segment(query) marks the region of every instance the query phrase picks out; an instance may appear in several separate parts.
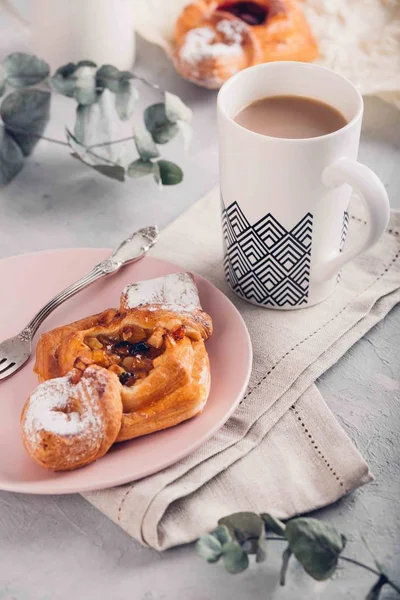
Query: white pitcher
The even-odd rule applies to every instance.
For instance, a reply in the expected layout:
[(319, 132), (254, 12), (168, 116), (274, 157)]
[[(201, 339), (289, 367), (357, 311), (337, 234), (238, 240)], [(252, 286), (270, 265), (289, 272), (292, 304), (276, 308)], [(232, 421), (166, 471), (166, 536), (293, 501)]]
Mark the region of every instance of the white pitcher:
[(29, 23), (20, 15), (11, 0), (0, 0), (0, 5), (30, 31), (32, 52), (49, 63), (53, 71), (65, 63), (87, 59), (99, 64), (111, 64), (122, 70), (128, 70), (133, 67), (135, 56), (135, 43), (133, 19), (133, 0), (31, 0), (31, 19)]

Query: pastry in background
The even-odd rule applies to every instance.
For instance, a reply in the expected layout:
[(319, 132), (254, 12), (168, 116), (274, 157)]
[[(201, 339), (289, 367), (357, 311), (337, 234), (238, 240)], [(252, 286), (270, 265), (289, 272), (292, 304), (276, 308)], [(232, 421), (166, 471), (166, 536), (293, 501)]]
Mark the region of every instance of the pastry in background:
[(235, 73), (249, 66), (262, 62), (286, 60), (313, 61), (317, 56), (318, 52), (316, 43), (302, 10), (300, 0), (255, 0), (246, 2), (239, 0), (198, 0), (184, 8), (177, 21), (175, 29), (175, 47), (173, 57), (175, 68), (183, 77), (204, 87), (217, 89)]

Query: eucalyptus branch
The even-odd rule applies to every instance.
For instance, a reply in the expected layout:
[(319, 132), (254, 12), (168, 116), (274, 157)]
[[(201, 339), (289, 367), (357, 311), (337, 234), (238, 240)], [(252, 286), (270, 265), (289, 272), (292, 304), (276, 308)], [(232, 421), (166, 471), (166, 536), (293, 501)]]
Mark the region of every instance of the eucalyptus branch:
[(21, 133), (28, 134), (39, 139), (60, 145), (65, 146), (69, 146), (68, 142), (63, 141), (48, 137), (31, 131), (27, 129), (10, 126), (5, 127), (4, 124), (0, 123), (0, 127), (12, 133)]
[[(335, 571), (339, 561), (351, 564), (378, 577), (368, 594), (365, 600), (378, 600), (382, 587), (388, 585), (400, 595), (400, 587), (394, 583), (380, 567), (378, 561), (374, 558), (377, 568), (374, 568), (348, 556), (343, 556), (342, 552), (346, 544), (346, 538), (333, 527), (316, 519), (308, 518), (294, 518), (284, 523), (267, 513), (258, 514), (249, 512), (240, 512), (221, 518), (216, 529), (200, 538), (196, 545), (197, 552), (208, 562), (217, 562), (221, 556), (229, 573), (238, 573), (246, 569), (249, 563), (248, 554), (256, 554), (256, 563), (262, 545), (262, 554), (265, 559), (265, 542), (278, 541), (288, 544), (283, 552), (280, 579), (281, 585), (285, 585), (286, 576), (291, 555), (293, 554), (310, 576), (319, 581), (329, 579)], [(271, 536), (268, 532), (276, 534)]]
[[(157, 84), (148, 80), (142, 76), (137, 75), (135, 72), (130, 71), (129, 74), (132, 79), (139, 81), (148, 87), (159, 92), (164, 93), (165, 91)], [(35, 71), (30, 73), (22, 73), (18, 75), (18, 76), (21, 81), (25, 81), (25, 85), (29, 86), (32, 78), (36, 77), (37, 73)], [(119, 81), (121, 77), (117, 76), (108, 75), (101, 77), (108, 81)], [(75, 75), (72, 75), (68, 78), (72, 81), (78, 81), (79, 78)], [(41, 83), (45, 83), (51, 87), (47, 78)], [(102, 90), (102, 88), (100, 87), (97, 89)]]
[[(79, 159), (89, 167), (102, 174), (120, 181), (125, 181), (126, 177), (137, 178), (151, 174), (158, 185), (174, 185), (182, 181), (183, 173), (179, 166), (161, 158), (158, 146), (167, 143), (181, 131), (185, 146), (190, 138), (191, 111), (178, 97), (163, 90), (156, 84), (135, 73), (120, 70), (109, 64), (99, 66), (88, 60), (63, 65), (51, 76), (48, 63), (34, 56), (19, 52), (8, 55), (0, 64), (0, 96), (5, 95), (0, 107), (0, 185), (10, 182), (23, 167), (25, 158), (29, 155), (40, 140), (68, 147), (72, 150), (72, 156)], [(73, 131), (67, 131), (66, 141), (43, 135), (49, 119), (52, 91), (76, 100), (77, 105), (75, 125)], [(144, 127), (136, 127), (133, 135), (113, 140), (111, 136), (111, 125), (113, 120), (130, 121), (136, 108), (139, 93), (135, 85), (137, 81), (164, 95), (163, 101), (146, 107), (143, 115)], [(119, 157), (113, 146), (133, 141), (139, 156), (127, 168), (119, 164)], [(106, 152), (98, 153), (97, 148), (107, 148)]]
[[(69, 147), (70, 146), (67, 142), (39, 134), (26, 129), (9, 126), (6, 129), (4, 125), (0, 123), (0, 127), (9, 131), (13, 133), (23, 133), (31, 135), (39, 139), (60, 145)], [(129, 141), (134, 141), (136, 137), (132, 136), (127, 137), (118, 139), (107, 142), (93, 144), (89, 146), (84, 146), (85, 150), (91, 151), (93, 148), (109, 146)]]

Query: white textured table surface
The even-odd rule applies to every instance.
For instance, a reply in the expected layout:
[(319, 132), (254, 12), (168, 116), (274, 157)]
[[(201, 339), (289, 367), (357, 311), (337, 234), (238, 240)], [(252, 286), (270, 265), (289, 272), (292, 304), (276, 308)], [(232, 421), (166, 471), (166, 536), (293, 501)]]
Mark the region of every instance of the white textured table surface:
[[(208, 566), (197, 557), (192, 547), (184, 547), (161, 554), (143, 548), (79, 496), (37, 497), (0, 492), (0, 600), (59, 600), (67, 598), (157, 600), (237, 600), (250, 597), (257, 599), (363, 598), (373, 581), (369, 576), (352, 567), (338, 573), (334, 581), (327, 584), (316, 584), (292, 564), (286, 588), (280, 588), (278, 582), (279, 548), (271, 548), (267, 564), (253, 567), (240, 576), (228, 576), (220, 565)], [(92, 173), (65, 154), (65, 149), (41, 143), (17, 179), (0, 193), (0, 257), (45, 248), (80, 246), (112, 246), (128, 232), (145, 224), (157, 222), (162, 228), (217, 183), (217, 160), (215, 94), (197, 88), (178, 78), (159, 50), (140, 42), (137, 70), (183, 98), (194, 109), (194, 142), (187, 158), (181, 159), (179, 144), (172, 143), (166, 152), (184, 167), (185, 183), (160, 193), (149, 180), (121, 184)], [(400, 522), (400, 350), (400, 310), (395, 308), (389, 316), (348, 352), (346, 356), (319, 381), (319, 387), (334, 413), (369, 463), (376, 477), (375, 481), (329, 508), (319, 511), (319, 516), (337, 525), (349, 537), (348, 554), (370, 560), (359, 541), (361, 532), (365, 535), (376, 554), (399, 572)], [(400, 125), (398, 112), (379, 100), (367, 99), (360, 159), (374, 169), (386, 184), (393, 206), (400, 207)], [(0, 54), (23, 48), (24, 39), (10, 30), (11, 22), (4, 17), (0, 21)], [(58, 100), (57, 112), (48, 128), (49, 134), (62, 136), (64, 122), (71, 121), (72, 111), (67, 101)], [(387, 589), (382, 597), (387, 599), (396, 597)]]

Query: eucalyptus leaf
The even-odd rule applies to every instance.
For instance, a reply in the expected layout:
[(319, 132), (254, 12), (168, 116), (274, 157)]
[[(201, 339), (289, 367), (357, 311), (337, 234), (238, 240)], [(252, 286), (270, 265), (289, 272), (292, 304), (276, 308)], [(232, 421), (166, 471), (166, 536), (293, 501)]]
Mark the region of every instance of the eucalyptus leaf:
[(130, 119), (134, 112), (138, 100), (139, 94), (132, 80), (122, 77), (119, 82), (118, 88), (116, 93), (115, 104), (120, 119), (124, 121)]
[(90, 60), (82, 60), (77, 63), (77, 67), (89, 67), (96, 68), (97, 66), (98, 65), (94, 62)]
[(285, 535), (289, 543), (290, 549), (306, 571), (310, 576), (319, 581), (327, 579), (334, 573), (337, 565), (339, 556), (345, 546), (346, 538), (333, 527), (322, 522), (316, 519), (308, 518), (298, 518), (290, 520), (286, 525)]
[(3, 66), (0, 63), (0, 97), (4, 94), (6, 87), (7, 81), (7, 77), (6, 72)]
[(108, 164), (104, 164), (107, 159), (99, 155), (98, 155), (92, 150), (82, 145), (72, 133), (67, 128), (66, 132), (68, 143), (73, 151), (72, 156), (101, 173), (107, 176), (121, 181), (125, 181), (125, 170), (122, 166), (112, 163), (110, 160)]
[(251, 512), (238, 512), (222, 518), (218, 522), (219, 525), (225, 525), (230, 531), (233, 536), (240, 542), (244, 542), (252, 538), (257, 540), (263, 532), (263, 522), (258, 514)]
[(285, 534), (285, 526), (283, 522), (268, 513), (261, 513), (261, 517), (265, 524), (265, 528), (266, 532), (271, 532), (277, 534), (275, 535), (284, 536)]
[(114, 93), (117, 93), (119, 85), (120, 75), (119, 69), (112, 65), (107, 64), (101, 66), (96, 73), (96, 83), (97, 87), (103, 88), (107, 88)]
[(91, 164), (83, 160), (81, 156), (74, 152), (70, 155), (74, 158), (79, 160), (86, 165), (92, 168), (101, 174), (113, 179), (117, 180), (122, 182), (125, 181), (125, 172), (124, 168), (118, 165)]
[(7, 75), (8, 84), (12, 87), (19, 88), (30, 86), (39, 83), (48, 77), (50, 71), (49, 66), (45, 61), (36, 57), (36, 56), (20, 52), (15, 52), (7, 56), (2, 63)]
[(223, 525), (219, 525), (211, 532), (211, 536), (212, 535), (218, 539), (218, 540), (222, 545), (227, 543), (233, 541), (232, 535), (227, 527)]
[(159, 157), (159, 152), (155, 144), (149, 131), (143, 126), (142, 127), (140, 124), (135, 127), (134, 134), (134, 139), (137, 150), (140, 156), (144, 161), (148, 161), (150, 159)]
[(178, 125), (169, 121), (167, 117), (164, 103), (157, 103), (147, 107), (144, 113), (144, 119), (146, 127), (150, 132), (155, 143), (160, 144), (168, 143), (179, 131)]
[(200, 537), (196, 544), (196, 550), (201, 557), (205, 560), (210, 563), (214, 563), (218, 561), (222, 553), (222, 546), (216, 537), (210, 534), (207, 534)]
[(73, 97), (75, 93), (76, 79), (74, 75), (77, 68), (77, 64), (70, 62), (58, 68), (54, 75), (50, 80), (50, 85), (55, 91), (68, 97)]
[(7, 130), (17, 142), (25, 156), (30, 154), (42, 135), (49, 119), (50, 113), (50, 101), (51, 95), (49, 92), (33, 89), (17, 90), (9, 95), (3, 100), (0, 110), (0, 115), (4, 123)]
[(127, 173), (131, 178), (137, 178), (151, 174), (154, 172), (154, 164), (149, 160), (138, 159), (131, 163), (128, 168)]
[(379, 600), (380, 596), (383, 586), (387, 583), (388, 579), (385, 574), (381, 574), (378, 580), (373, 586), (367, 595), (365, 600)]
[(240, 545), (235, 542), (227, 542), (222, 546), (222, 550), (224, 566), (227, 571), (232, 574), (236, 574), (241, 572), (247, 569), (249, 565), (249, 561), (248, 556), (244, 549)]
[[(99, 96), (98, 101), (90, 105), (81, 105), (77, 107), (74, 134), (78, 142), (86, 148), (96, 146), (85, 159), (94, 164), (101, 162), (111, 162), (115, 163), (119, 161), (118, 147), (111, 145), (113, 133), (112, 125), (117, 118), (112, 94), (107, 88)], [(99, 158), (93, 157), (93, 152)]]
[(242, 547), (247, 553), (251, 555), (255, 555), (257, 552), (259, 546), (259, 542), (257, 538), (250, 538), (242, 543)]
[(280, 585), (284, 587), (286, 580), (286, 576), (290, 558), (292, 554), (292, 552), (288, 546), (284, 551), (282, 557), (282, 563), (280, 573)]
[(21, 149), (13, 137), (11, 137), (3, 127), (0, 127), (0, 185), (4, 185), (8, 183), (17, 175), (24, 165), (24, 157)]
[(190, 108), (185, 105), (181, 99), (177, 96), (169, 92), (165, 92), (165, 110), (167, 118), (170, 122), (175, 123), (179, 121), (183, 121), (188, 122), (192, 119), (192, 112)]
[(181, 168), (176, 164), (166, 160), (159, 160), (156, 164), (159, 166), (161, 181), (163, 185), (175, 185), (180, 183), (183, 179), (183, 173)]
[(75, 79), (75, 86), (74, 95), (79, 105), (89, 105), (94, 103), (97, 99), (96, 86), (96, 71), (95, 67), (87, 65), (83, 65), (78, 63), (77, 68), (73, 76)]
[(189, 149), (191, 143), (193, 132), (192, 127), (187, 122), (183, 121), (177, 121), (176, 126), (177, 124), (178, 128), (182, 135), (183, 141), (184, 152), (187, 153)]

